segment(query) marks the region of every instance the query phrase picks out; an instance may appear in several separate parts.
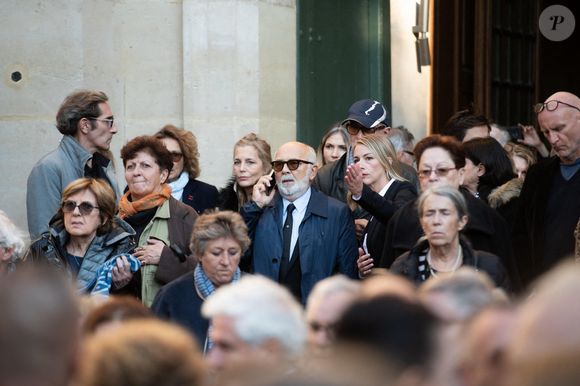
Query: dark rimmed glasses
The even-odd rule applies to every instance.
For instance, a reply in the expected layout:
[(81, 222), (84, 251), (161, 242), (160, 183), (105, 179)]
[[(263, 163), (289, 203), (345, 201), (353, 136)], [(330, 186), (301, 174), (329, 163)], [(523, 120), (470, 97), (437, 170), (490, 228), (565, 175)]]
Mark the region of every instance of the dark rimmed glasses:
[(99, 207), (97, 206), (93, 206), (91, 203), (87, 202), (82, 202), (79, 204), (73, 201), (66, 201), (62, 203), (62, 209), (64, 213), (72, 213), (78, 207), (80, 214), (84, 216), (88, 215), (95, 209), (99, 209)]
[(173, 162), (175, 163), (179, 162), (182, 158), (184, 153), (173, 151), (171, 152), (170, 152), (172, 159)]
[(448, 175), (451, 170), (456, 170), (455, 166), (449, 168), (443, 168), (429, 169), (419, 170), (418, 173), (419, 178), (423, 179), (428, 178), (430, 177), (433, 172), (438, 177), (444, 177)]
[(114, 124), (114, 118), (90, 118), (90, 117), (86, 119), (97, 121), (99, 121), (106, 122), (108, 127), (108, 128), (112, 128)]
[(313, 162), (297, 159), (289, 159), (291, 160), (284, 161), (276, 160), (278, 161), (273, 161), (271, 164), (274, 171), (279, 172), (284, 168), (284, 165), (287, 165), (290, 171), (294, 171), (298, 169), (302, 163), (309, 164), (313, 164)]
[(376, 132), (379, 128), (383, 128), (385, 126), (381, 125), (378, 125), (373, 128), (368, 128), (355, 121), (347, 121), (345, 125), (347, 130), (350, 135), (356, 135), (361, 131), (365, 134), (372, 134)]
[(538, 103), (533, 106), (534, 108), (534, 112), (538, 114), (539, 113), (543, 111), (545, 109), (550, 112), (556, 110), (560, 104), (564, 105), (571, 108), (575, 109), (580, 112), (580, 108), (561, 101), (555, 100), (551, 100), (544, 103)]

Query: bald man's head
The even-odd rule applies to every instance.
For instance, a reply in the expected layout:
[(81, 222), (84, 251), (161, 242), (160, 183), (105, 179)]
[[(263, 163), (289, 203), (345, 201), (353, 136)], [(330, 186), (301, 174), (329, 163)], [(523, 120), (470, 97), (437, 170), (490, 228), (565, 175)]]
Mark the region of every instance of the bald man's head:
[(539, 125), (542, 132), (548, 140), (554, 151), (558, 156), (563, 164), (571, 164), (580, 158), (580, 98), (577, 96), (568, 92), (561, 91), (555, 93), (548, 98), (543, 104), (539, 104), (541, 110), (537, 116)]
[[(302, 196), (309, 188), (317, 173), (316, 158), (316, 153), (313, 148), (303, 143), (294, 141), (283, 144), (278, 150), (275, 155), (275, 159), (273, 162), (278, 190), (280, 195), (290, 201), (293, 201)], [(277, 165), (281, 165), (282, 169), (278, 170)]]

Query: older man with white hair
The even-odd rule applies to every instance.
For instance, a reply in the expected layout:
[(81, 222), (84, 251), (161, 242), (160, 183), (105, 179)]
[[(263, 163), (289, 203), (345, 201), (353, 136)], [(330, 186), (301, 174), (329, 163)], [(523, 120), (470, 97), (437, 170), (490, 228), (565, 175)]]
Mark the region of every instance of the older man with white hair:
[(304, 304), (315, 283), (336, 273), (341, 273), (352, 278), (356, 278), (356, 260), (358, 255), (353, 216), (346, 204), (322, 194), (311, 185), (317, 173), (316, 154), (313, 148), (300, 142), (287, 142), (279, 148), (272, 163), (278, 193), (269, 190), (272, 184), (270, 175), (263, 176), (254, 186), (252, 201), (243, 207), (241, 213), (248, 226), (253, 242), (253, 272), (264, 275), (286, 286)]
[(6, 214), (4, 211), (0, 210), (0, 276), (6, 273), (13, 272), (16, 268), (16, 264), (22, 257), (26, 244), (26, 237), (22, 231), (18, 228)]
[(306, 318), (308, 325), (308, 343), (315, 352), (325, 351), (331, 346), (334, 341), (334, 331), (336, 326), (345, 310), (359, 297), (360, 291), (360, 282), (349, 279), (342, 275), (336, 275), (318, 282), (311, 293), (308, 299), (306, 309)]
[(264, 277), (256, 276), (246, 276), (236, 283), (221, 287), (203, 303), (202, 312), (203, 316), (212, 320), (209, 332), (211, 347), (207, 358), (209, 366), (215, 371), (241, 366), (245, 364), (287, 365), (291, 367), (294, 362), (303, 352), (306, 340), (306, 329), (301, 306), (285, 288)]

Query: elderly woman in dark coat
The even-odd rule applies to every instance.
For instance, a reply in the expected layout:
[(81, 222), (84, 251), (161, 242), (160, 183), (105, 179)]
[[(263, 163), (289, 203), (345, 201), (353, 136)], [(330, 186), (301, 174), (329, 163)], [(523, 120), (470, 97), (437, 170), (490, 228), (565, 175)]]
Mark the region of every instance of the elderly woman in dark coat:
[(204, 214), (196, 221), (192, 234), (191, 247), (197, 264), (194, 272), (190, 272), (162, 288), (153, 302), (152, 309), (154, 313), (163, 318), (175, 321), (191, 331), (205, 351), (207, 347), (206, 339), (208, 326), (208, 321), (201, 316), (201, 307), (206, 298), (212, 295), (220, 286), (235, 282), (240, 278), (239, 264), (241, 256), (250, 245), (246, 224), (237, 212), (224, 211)]
[(468, 265), (489, 274), (496, 286), (509, 290), (509, 279), (504, 267), (497, 256), (486, 252), (473, 250), (467, 241), (461, 239), (460, 232), (466, 225), (468, 221), (467, 205), (463, 196), (457, 189), (446, 185), (431, 188), (422, 193), (418, 201), (418, 210), (420, 222), (425, 235), (421, 238), (414, 248), (397, 258), (391, 267), (393, 273), (401, 274), (417, 284), (421, 283), (432, 277), (451, 275), (460, 267), (464, 265)]
[(150, 306), (160, 287), (191, 270), (193, 266), (187, 257), (190, 255), (189, 242), (194, 222), (198, 213), (192, 208), (178, 201), (171, 196), (171, 188), (166, 184), (173, 165), (172, 155), (160, 140), (152, 136), (139, 136), (128, 142), (121, 150), (121, 157), (123, 161), (128, 189), (119, 202), (119, 215), (135, 229), (138, 246), (133, 254), (141, 261), (142, 268), (132, 279), (131, 292), (140, 297), (145, 305)]

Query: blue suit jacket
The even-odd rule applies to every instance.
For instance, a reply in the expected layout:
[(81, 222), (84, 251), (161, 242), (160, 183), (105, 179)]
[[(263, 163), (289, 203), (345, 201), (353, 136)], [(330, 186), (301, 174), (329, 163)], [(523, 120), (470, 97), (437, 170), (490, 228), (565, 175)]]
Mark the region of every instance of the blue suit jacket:
[[(302, 274), (301, 285), (301, 293), (304, 303), (315, 284), (319, 281), (336, 273), (341, 273), (351, 278), (357, 278), (356, 261), (358, 257), (358, 251), (353, 218), (349, 209), (344, 203), (323, 194), (312, 187), (310, 200), (303, 220), (299, 228), (300, 265)], [(281, 196), (277, 195), (269, 206), (261, 209), (253, 202), (248, 203), (242, 208), (241, 213), (248, 226), (253, 243), (253, 272), (278, 281), (283, 245), (282, 227), (283, 209), (283, 202)]]

